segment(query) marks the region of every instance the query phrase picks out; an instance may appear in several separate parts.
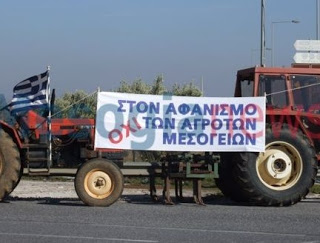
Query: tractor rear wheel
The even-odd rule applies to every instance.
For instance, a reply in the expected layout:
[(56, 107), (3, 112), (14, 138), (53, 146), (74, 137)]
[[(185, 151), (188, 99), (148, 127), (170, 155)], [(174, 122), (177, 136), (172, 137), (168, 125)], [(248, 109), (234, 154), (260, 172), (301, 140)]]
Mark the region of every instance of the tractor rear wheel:
[(123, 176), (121, 171), (117, 165), (110, 161), (103, 159), (94, 159), (85, 163), (78, 169), (75, 180), (75, 189), (79, 197), (86, 205), (91, 206), (109, 206), (116, 202), (122, 194), (124, 183)]
[(224, 196), (229, 198), (237, 202), (244, 202), (248, 199), (243, 195), (242, 190), (237, 183), (235, 179), (234, 172), (234, 170), (236, 166), (237, 161), (233, 161), (236, 157), (234, 153), (228, 152), (223, 152), (225, 153), (220, 153), (220, 161), (218, 171), (219, 174), (219, 178), (215, 178), (215, 182), (217, 186), (224, 195)]
[(19, 150), (18, 150), (17, 146), (12, 139), (7, 133), (0, 129), (0, 201), (1, 201), (12, 192), (19, 182), (21, 177), (22, 173), (21, 174), (22, 169)]
[(286, 125), (280, 126), (280, 131), (273, 133), (271, 127), (266, 128), (266, 145), (265, 152), (261, 153), (235, 153), (237, 162), (235, 170), (236, 180), (241, 189), (241, 193), (251, 202), (258, 205), (288, 206), (296, 203), (305, 197), (314, 183), (317, 172), (317, 163), (315, 151), (308, 140), (299, 129), (295, 131), (291, 129)]

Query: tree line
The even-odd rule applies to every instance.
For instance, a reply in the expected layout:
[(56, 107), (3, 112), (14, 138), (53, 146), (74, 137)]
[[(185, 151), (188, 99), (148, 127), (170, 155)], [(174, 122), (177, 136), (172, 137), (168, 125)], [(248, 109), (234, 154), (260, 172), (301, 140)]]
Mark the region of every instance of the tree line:
[[(54, 116), (58, 118), (95, 118), (96, 106), (96, 93), (90, 95), (84, 91), (80, 90), (72, 93), (66, 93), (59, 98), (56, 99), (54, 109)], [(126, 81), (121, 81), (120, 86), (116, 89), (111, 91), (124, 93), (147, 94), (161, 95), (168, 94), (180, 96), (202, 96), (201, 90), (195, 85), (191, 82), (186, 84), (175, 84), (169, 89), (167, 89), (164, 83), (162, 76), (157, 76), (152, 84), (148, 84), (141, 79), (137, 79), (130, 83)]]

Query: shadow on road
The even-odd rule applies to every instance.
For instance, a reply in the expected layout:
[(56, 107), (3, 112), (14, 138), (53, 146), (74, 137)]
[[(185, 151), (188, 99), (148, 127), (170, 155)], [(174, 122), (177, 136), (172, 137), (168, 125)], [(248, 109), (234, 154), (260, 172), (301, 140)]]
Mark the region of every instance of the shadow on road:
[[(35, 202), (39, 204), (49, 205), (70, 206), (82, 206), (80, 207), (87, 206), (83, 202), (76, 198), (64, 198), (42, 197), (9, 197), (0, 203), (8, 203), (16, 201), (31, 201)], [(165, 204), (162, 196), (158, 196), (155, 201), (147, 194), (123, 194), (117, 203), (126, 203), (146, 205), (163, 205)], [(231, 200), (221, 195), (209, 195), (203, 198), (204, 205), (211, 205), (234, 206), (254, 206), (249, 203), (238, 203)], [(167, 204), (170, 205), (176, 205), (176, 206), (184, 204), (191, 204), (198, 205), (194, 202), (193, 197), (186, 197), (181, 200), (178, 200), (174, 197), (172, 197), (173, 204)], [(320, 204), (320, 197), (314, 198), (310, 197), (303, 200), (299, 203), (305, 203), (310, 204), (315, 203)]]
[[(211, 194), (213, 195), (208, 195), (202, 198), (205, 205), (211, 205), (232, 206), (249, 206), (260, 207), (264, 207), (266, 206), (261, 206), (253, 205), (249, 203), (241, 203), (233, 201), (232, 200), (227, 198), (222, 195), (217, 195)], [(165, 204), (162, 196), (158, 196), (157, 200), (156, 201), (152, 200), (150, 196), (146, 194), (142, 195), (138, 194), (140, 195), (124, 195), (121, 197), (121, 201), (134, 204), (152, 205), (157, 204)], [(174, 197), (172, 197), (173, 205), (186, 204), (192, 204), (196, 205), (196, 204), (193, 199), (193, 197), (186, 197), (182, 199), (184, 200), (178, 200)], [(309, 197), (307, 198), (302, 200), (299, 204), (304, 203), (320, 203), (320, 198), (318, 197)], [(279, 206), (274, 206), (277, 207)]]
[[(146, 195), (123, 195), (121, 198), (122, 201), (124, 201), (128, 203), (137, 204), (151, 205), (158, 204), (165, 204), (162, 196), (157, 196), (156, 200), (152, 200), (152, 199), (149, 195), (145, 194)], [(220, 195), (210, 195), (202, 198), (205, 205), (224, 205), (226, 206), (230, 205), (231, 206), (240, 205), (240, 204)], [(196, 204), (193, 198), (194, 197), (185, 197), (181, 200), (177, 200), (175, 197), (171, 197), (174, 204), (167, 204), (169, 205), (190, 204)]]
[(4, 201), (0, 203), (9, 203), (12, 201), (31, 201), (36, 202), (39, 204), (57, 205), (66, 206), (85, 206), (79, 199), (75, 198), (62, 198), (44, 197), (10, 197), (10, 196)]
[[(66, 206), (86, 206), (77, 198), (65, 198), (43, 197), (19, 197), (15, 196), (15, 197), (10, 196), (0, 203), (8, 203), (16, 201), (28, 201), (35, 202), (39, 204), (55, 205)], [(154, 205), (161, 205), (165, 204), (161, 196), (159, 196), (154, 200), (147, 194), (123, 194), (117, 203), (129, 203), (133, 204)], [(204, 203), (207, 205), (240, 205), (220, 195), (211, 195), (203, 198)], [(173, 205), (186, 204), (192, 204), (196, 205), (192, 197), (186, 197), (181, 200), (176, 200), (176, 198), (172, 196)]]

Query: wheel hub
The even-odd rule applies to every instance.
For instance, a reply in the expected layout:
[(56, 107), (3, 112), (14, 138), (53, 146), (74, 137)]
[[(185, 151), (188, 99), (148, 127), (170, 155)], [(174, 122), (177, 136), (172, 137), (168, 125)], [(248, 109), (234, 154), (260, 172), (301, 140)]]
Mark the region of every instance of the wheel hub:
[(271, 189), (279, 191), (287, 189), (293, 186), (297, 182), (301, 175), (302, 171), (302, 160), (300, 155), (298, 151), (290, 144), (282, 141), (279, 141), (268, 144), (266, 147), (266, 151), (260, 154), (257, 160), (257, 169), (258, 175), (262, 183)]
[(105, 185), (106, 182), (105, 181), (103, 178), (99, 178), (94, 182), (95, 184), (95, 186), (100, 188)]
[(266, 160), (265, 167), (266, 165), (266, 170), (271, 177), (278, 179), (282, 179), (287, 177), (290, 176), (292, 169), (292, 165), (291, 160), (289, 156), (283, 152), (278, 150), (270, 155)]
[(102, 171), (92, 171), (87, 174), (87, 175), (85, 179), (85, 188), (88, 194), (92, 197), (102, 199), (100, 198), (105, 198), (110, 195), (113, 189), (113, 185), (110, 176), (106, 173)]

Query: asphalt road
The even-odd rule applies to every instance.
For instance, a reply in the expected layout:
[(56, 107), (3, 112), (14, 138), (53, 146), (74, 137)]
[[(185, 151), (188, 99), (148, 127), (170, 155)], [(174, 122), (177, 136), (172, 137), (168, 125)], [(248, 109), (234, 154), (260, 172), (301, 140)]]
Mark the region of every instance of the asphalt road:
[(239, 205), (219, 196), (206, 199), (206, 206), (200, 206), (193, 203), (183, 203), (172, 206), (152, 203), (146, 195), (124, 195), (122, 200), (107, 208), (89, 207), (85, 206), (78, 200), (74, 198), (12, 198), (0, 204), (0, 242), (118, 242), (291, 242), (320, 242), (320, 198), (307, 199), (291, 207), (259, 207)]

